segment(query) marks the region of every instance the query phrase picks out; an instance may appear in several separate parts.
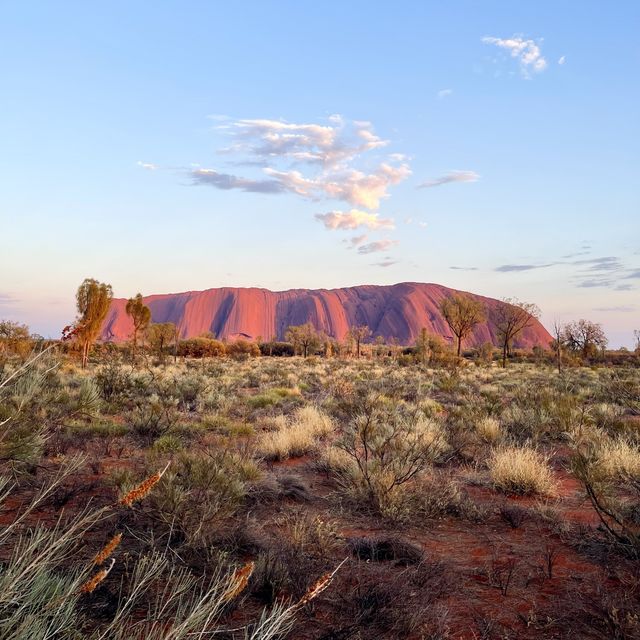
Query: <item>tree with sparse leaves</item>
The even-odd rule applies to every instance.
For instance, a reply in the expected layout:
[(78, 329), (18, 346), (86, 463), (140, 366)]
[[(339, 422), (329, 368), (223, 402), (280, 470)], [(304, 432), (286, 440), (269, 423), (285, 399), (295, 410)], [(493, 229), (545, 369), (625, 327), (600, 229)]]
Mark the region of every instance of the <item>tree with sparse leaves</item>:
[(80, 346), (82, 355), (82, 367), (86, 368), (91, 347), (98, 337), (113, 298), (113, 294), (111, 285), (99, 282), (91, 278), (86, 278), (78, 289), (76, 297), (78, 316), (71, 333)]
[(570, 350), (581, 355), (585, 359), (595, 356), (599, 350), (605, 349), (608, 341), (601, 324), (592, 322), (584, 319), (581, 319), (575, 322), (569, 323), (564, 327), (563, 334), (563, 342)]
[(350, 328), (347, 334), (350, 339), (355, 342), (356, 348), (356, 355), (359, 360), (361, 353), (361, 346), (363, 342), (369, 338), (372, 334), (371, 329), (366, 325), (359, 325)]
[(165, 357), (165, 349), (173, 339), (174, 342), (176, 338), (176, 324), (169, 322), (165, 323), (151, 323), (148, 327), (146, 333), (148, 342), (152, 349), (164, 363)]
[(305, 358), (309, 355), (315, 353), (322, 343), (321, 337), (312, 323), (308, 322), (304, 324), (289, 327), (286, 332), (285, 337), (287, 341), (291, 342), (296, 353), (301, 353)]
[(530, 303), (522, 302), (514, 298), (505, 298), (495, 311), (494, 320), (497, 331), (499, 343), (502, 350), (502, 368), (506, 367), (507, 356), (509, 352), (514, 339), (525, 329), (533, 324), (540, 315), (540, 311), (536, 304)]
[(465, 295), (455, 295), (444, 298), (440, 304), (440, 310), (447, 323), (457, 339), (457, 356), (460, 358), (462, 342), (473, 330), (475, 326), (486, 319), (486, 314), (485, 307), (480, 301)]
[(151, 312), (148, 306), (145, 305), (141, 294), (137, 293), (135, 297), (128, 299), (125, 309), (127, 315), (131, 318), (133, 323), (132, 342), (132, 359), (135, 364), (137, 347), (138, 336), (144, 333), (151, 321)]
[(16, 354), (24, 359), (31, 349), (32, 343), (30, 332), (28, 326), (20, 323), (8, 320), (0, 320), (0, 356), (6, 353), (11, 353)]

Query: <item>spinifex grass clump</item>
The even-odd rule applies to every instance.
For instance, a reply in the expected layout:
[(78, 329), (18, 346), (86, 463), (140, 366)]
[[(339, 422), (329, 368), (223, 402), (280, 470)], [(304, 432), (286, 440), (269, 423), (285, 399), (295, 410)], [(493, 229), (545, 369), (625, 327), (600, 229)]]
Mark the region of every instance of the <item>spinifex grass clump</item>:
[(548, 457), (531, 447), (505, 447), (495, 451), (488, 463), (491, 479), (496, 488), (507, 493), (527, 495), (531, 494), (550, 495), (554, 493), (555, 483), (552, 472), (548, 463)]

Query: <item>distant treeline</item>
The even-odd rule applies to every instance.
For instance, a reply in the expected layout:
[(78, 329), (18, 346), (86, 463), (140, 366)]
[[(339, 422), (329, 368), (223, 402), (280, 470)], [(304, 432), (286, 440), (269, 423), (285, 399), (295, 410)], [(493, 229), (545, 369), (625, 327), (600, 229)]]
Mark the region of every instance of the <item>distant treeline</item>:
[[(535, 347), (528, 352), (514, 350), (518, 336), (540, 316), (537, 305), (505, 298), (492, 319), (497, 343), (488, 342), (471, 350), (462, 349), (464, 344), (473, 334), (474, 327), (487, 319), (486, 309), (481, 302), (463, 294), (455, 294), (442, 300), (439, 309), (453, 334), (448, 341), (423, 329), (412, 346), (400, 346), (396, 340), (374, 335), (372, 329), (364, 324), (351, 327), (341, 341), (317, 330), (311, 322), (288, 327), (284, 341), (257, 339), (220, 340), (210, 333), (187, 339), (180, 339), (178, 327), (172, 323), (152, 323), (150, 309), (146, 306), (140, 293), (127, 301), (126, 310), (133, 326), (129, 342), (122, 345), (98, 341), (113, 298), (111, 285), (88, 278), (83, 281), (76, 293), (78, 315), (73, 323), (62, 330), (61, 344), (64, 351), (78, 354), (84, 368), (88, 363), (90, 353), (123, 353), (136, 365), (140, 355), (157, 357), (162, 363), (169, 356), (195, 358), (219, 357), (246, 358), (261, 356), (295, 356), (397, 358), (401, 364), (416, 362), (433, 366), (456, 366), (463, 358), (472, 358), (479, 364), (492, 362), (499, 351), (502, 367), (506, 366), (508, 360), (528, 358), (540, 362), (553, 362), (560, 371), (564, 367), (587, 363), (636, 363), (640, 354), (640, 330), (634, 331), (635, 352), (623, 349), (614, 352), (606, 350), (607, 340), (601, 325), (584, 319), (564, 324), (555, 324), (553, 338), (548, 345)], [(10, 355), (24, 359), (35, 347), (51, 343), (31, 333), (26, 325), (4, 319), (0, 324), (0, 362)]]

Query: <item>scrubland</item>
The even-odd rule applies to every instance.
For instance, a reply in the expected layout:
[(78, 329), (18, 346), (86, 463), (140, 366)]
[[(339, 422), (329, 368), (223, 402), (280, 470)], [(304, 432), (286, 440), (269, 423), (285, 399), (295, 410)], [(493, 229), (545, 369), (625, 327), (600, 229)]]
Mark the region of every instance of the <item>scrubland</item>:
[(354, 360), (270, 357), (183, 359), (167, 364), (141, 362), (135, 368), (115, 354), (82, 371), (72, 359), (51, 350), (24, 364), (8, 360), (0, 376), (0, 637), (17, 639), (218, 638), (383, 639), (640, 638), (640, 369), (631, 367), (572, 367), (560, 374), (549, 365), (516, 364), (504, 369), (465, 363), (439, 368), (388, 358)]

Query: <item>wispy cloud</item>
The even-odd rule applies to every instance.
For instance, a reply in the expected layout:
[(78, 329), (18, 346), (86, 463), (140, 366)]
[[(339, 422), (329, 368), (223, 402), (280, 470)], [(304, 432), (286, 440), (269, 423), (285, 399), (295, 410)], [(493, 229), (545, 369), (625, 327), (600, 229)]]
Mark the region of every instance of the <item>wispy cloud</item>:
[(578, 252), (577, 252), (561, 256), (563, 260), (564, 259), (570, 259), (581, 256), (590, 254), (590, 251), (580, 251)]
[(349, 245), (348, 249), (352, 249), (361, 245), (365, 243), (369, 237), (366, 233), (361, 235), (355, 236), (344, 240), (343, 242)]
[(620, 291), (627, 291), (636, 288), (630, 285), (626, 286), (620, 280), (640, 279), (640, 270), (634, 270), (629, 268), (622, 259), (616, 256), (604, 256), (600, 257), (573, 259), (591, 252), (589, 251), (564, 255), (561, 260), (539, 264), (526, 263), (506, 264), (496, 267), (494, 271), (503, 273), (516, 272), (522, 272), (559, 266), (564, 266), (572, 269), (573, 273), (570, 278), (578, 288), (608, 288)]
[(558, 59), (558, 64), (560, 65), (564, 65), (566, 61), (566, 57), (567, 56), (563, 55)]
[(474, 182), (478, 181), (480, 177), (479, 174), (474, 171), (467, 171), (453, 170), (437, 178), (429, 179), (419, 184), (417, 188), (426, 188), (435, 187), (450, 183), (457, 183)]
[(391, 266), (395, 264), (399, 264), (397, 263), (400, 262), (389, 257), (387, 257), (380, 261), (371, 264), (374, 266), (377, 266), (385, 268)]
[(625, 268), (620, 258), (613, 256), (605, 256), (605, 257), (577, 260), (570, 262), (573, 265), (584, 266), (588, 268), (588, 271), (616, 271)]
[(545, 268), (559, 264), (560, 263), (549, 263), (545, 264), (538, 265), (534, 264), (507, 264), (496, 267), (493, 271), (506, 273), (507, 272), (521, 272)]
[(627, 305), (620, 305), (622, 306), (600, 307), (594, 308), (594, 311), (607, 312), (615, 312), (628, 313), (636, 311), (635, 307)]
[(138, 160), (137, 165), (146, 170), (150, 170), (151, 171), (155, 170), (159, 168), (159, 166), (153, 163), (139, 161)]
[(389, 218), (380, 218), (378, 214), (355, 209), (353, 209), (347, 212), (339, 211), (333, 211), (323, 214), (316, 214), (315, 217), (318, 221), (322, 222), (327, 229), (353, 230), (362, 227), (372, 230), (388, 229), (391, 230), (395, 228), (394, 220)]
[(230, 174), (220, 173), (212, 169), (198, 169), (190, 171), (194, 184), (211, 186), (223, 190), (227, 190), (238, 189), (247, 192), (271, 194), (279, 193), (283, 193), (289, 190), (286, 185), (277, 180), (254, 180)]
[(15, 304), (20, 301), (13, 295), (9, 293), (5, 292), (0, 292), (0, 306), (10, 306)]
[(386, 251), (391, 247), (400, 243), (396, 240), (384, 239), (359, 246), (358, 251), (359, 254), (368, 254), (378, 252), (382, 252)]
[(465, 267), (455, 266), (451, 266), (448, 268), (452, 270), (465, 271), (477, 271), (479, 267)]
[(439, 91), (438, 90), (437, 95), (438, 99), (442, 99), (448, 97), (453, 94), (453, 90), (451, 89), (443, 89)]
[(594, 279), (587, 279), (580, 282), (576, 285), (579, 288), (587, 288), (610, 287), (613, 283), (612, 279), (602, 278), (596, 278)]
[(524, 77), (529, 78), (531, 71), (538, 73), (543, 71), (547, 66), (547, 62), (542, 54), (539, 43), (531, 39), (525, 39), (521, 36), (515, 34), (513, 37), (505, 39), (491, 36), (486, 36), (482, 38), (482, 43), (496, 46), (508, 52), (510, 56), (518, 60), (521, 72)]

